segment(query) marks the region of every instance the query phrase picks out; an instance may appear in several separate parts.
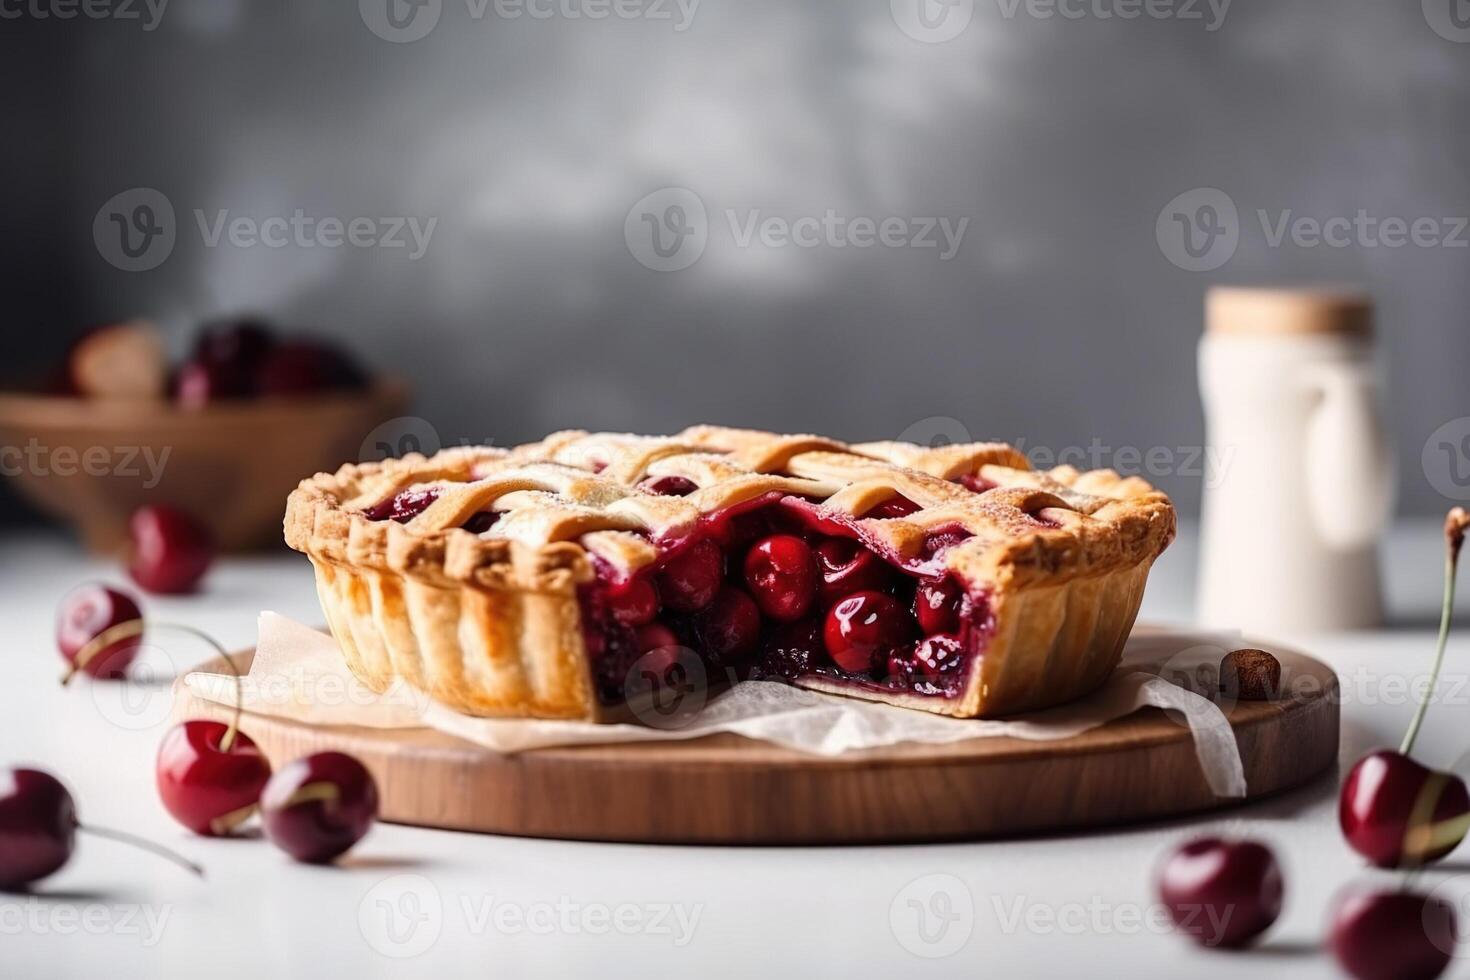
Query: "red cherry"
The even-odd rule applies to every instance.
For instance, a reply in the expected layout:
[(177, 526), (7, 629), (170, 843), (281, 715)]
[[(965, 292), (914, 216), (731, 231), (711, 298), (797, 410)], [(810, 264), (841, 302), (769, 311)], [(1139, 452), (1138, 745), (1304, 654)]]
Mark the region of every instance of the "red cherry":
[[(192, 720), (173, 727), (164, 737), (156, 761), (156, 785), (165, 808), (179, 822), (196, 833), (208, 836), (226, 836), (253, 813), (272, 771), (268, 761), (248, 735), (218, 721)], [(231, 739), (227, 747), (223, 743), (227, 736)]]
[(57, 624), (57, 644), (62, 655), (75, 670), (81, 670), (93, 677), (114, 679), (122, 677), (136, 656), (141, 640), (138, 636), (127, 637), (108, 644), (78, 668), (77, 656), (91, 641), (104, 632), (125, 623), (141, 622), (142, 615), (137, 603), (125, 593), (96, 584), (80, 586), (67, 595), (59, 606)]
[(883, 591), (891, 585), (894, 579), (894, 571), (874, 553), (856, 542), (842, 538), (828, 538), (817, 544), (815, 552), (822, 580), (819, 590), (819, 600), (823, 606), (831, 605), (846, 595), (859, 591)]
[(641, 627), (637, 630), (635, 638), (636, 647), (640, 654), (668, 648), (676, 648), (680, 646), (677, 636), (666, 626), (661, 623), (652, 623)]
[(258, 319), (246, 318), (215, 321), (204, 327), (195, 345), (193, 359), (198, 362), (213, 365), (243, 376), (252, 375), (262, 359), (275, 344), (270, 328)]
[[(1461, 819), (1470, 813), (1470, 796), (1464, 782), (1455, 774), (1432, 771), (1400, 752), (1381, 750), (1368, 755), (1355, 764), (1343, 784), (1339, 799), (1339, 822), (1348, 844), (1375, 865), (1388, 868), (1419, 865), (1440, 859), (1452, 851), (1465, 836), (1465, 822)], [(1418, 826), (1412, 824), (1416, 817), (1422, 821)]]
[(149, 505), (136, 510), (130, 521), (130, 552), (128, 567), (131, 577), (146, 591), (163, 594), (181, 594), (194, 591), (212, 563), (215, 551), (209, 532), (180, 510), (161, 505)]
[(673, 611), (687, 613), (695, 612), (710, 604), (721, 587), (723, 576), (723, 554), (714, 542), (706, 538), (701, 538), (674, 555), (658, 574), (658, 590), (665, 606)]
[(1334, 910), (1328, 944), (1339, 963), (1347, 973), (1358, 980), (1433, 980), (1442, 974), (1450, 962), (1458, 940), (1458, 923), (1455, 908), (1440, 899), (1406, 891), (1352, 893), (1344, 898)]
[(698, 489), (693, 481), (681, 476), (673, 475), (667, 475), (658, 477), (652, 477), (639, 484), (639, 488), (649, 493), (664, 496), (674, 496), (681, 497), (686, 496)]
[(747, 553), (744, 563), (745, 581), (761, 612), (773, 619), (783, 622), (795, 621), (806, 615), (816, 595), (819, 573), (812, 549), (800, 538), (790, 535), (778, 534), (761, 539)]
[(405, 490), (386, 500), (361, 512), (368, 520), (377, 521), (392, 520), (399, 523), (406, 523), (425, 510), (436, 501), (443, 491), (441, 487), (424, 487)]
[(940, 635), (929, 637), (921, 641), (915, 648), (912, 661), (918, 671), (931, 679), (935, 679), (958, 670), (964, 662), (964, 648), (956, 636)]
[(260, 394), (267, 396), (296, 397), (317, 394), (327, 391), (360, 389), (367, 384), (367, 376), (359, 364), (344, 350), (330, 343), (306, 340), (293, 340), (278, 344), (265, 353), (256, 368), (255, 385)]
[(77, 821), (74, 802), (70, 794), (58, 780), (46, 773), (28, 769), (11, 769), (0, 772), (0, 891), (12, 891), (46, 877), (63, 867), (74, 852)]
[(1179, 847), (1163, 864), (1158, 883), (1160, 898), (1178, 929), (1206, 947), (1242, 947), (1266, 930), (1277, 919), (1282, 907), (1283, 885), (1281, 873), (1271, 850), (1259, 843), (1247, 840), (1227, 840), (1209, 837), (1192, 840)]
[(873, 591), (861, 591), (844, 598), (829, 611), (824, 626), (824, 645), (833, 661), (849, 673), (867, 673), (878, 662), (885, 659), (894, 648), (904, 645), (912, 639), (915, 624), (912, 618), (895, 599), (885, 594)]
[(615, 620), (625, 626), (642, 626), (653, 621), (658, 611), (658, 596), (651, 582), (643, 578), (635, 578), (609, 589), (607, 595), (608, 609)]
[(261, 794), (261, 810), (266, 837), (297, 860), (306, 863), (329, 863), (355, 845), (370, 829), (378, 813), (378, 791), (372, 776), (354, 757), (338, 752), (322, 752), (293, 761), (272, 776)]
[(866, 517), (880, 519), (889, 519), (906, 517), (922, 509), (915, 503), (904, 496), (895, 496), (867, 512)]
[(223, 365), (207, 361), (191, 361), (182, 365), (178, 370), (173, 383), (174, 400), (182, 408), (189, 410), (201, 410), (220, 401), (241, 398), (247, 391), (245, 377)]
[(951, 579), (946, 578), (936, 581), (921, 582), (915, 591), (914, 613), (922, 632), (927, 636), (958, 633), (961, 625), (961, 605), (963, 594), (959, 586)]
[(704, 649), (715, 660), (728, 663), (740, 660), (755, 650), (760, 638), (761, 618), (756, 603), (747, 595), (737, 589), (727, 586), (720, 589), (712, 602), (696, 616), (696, 624)]

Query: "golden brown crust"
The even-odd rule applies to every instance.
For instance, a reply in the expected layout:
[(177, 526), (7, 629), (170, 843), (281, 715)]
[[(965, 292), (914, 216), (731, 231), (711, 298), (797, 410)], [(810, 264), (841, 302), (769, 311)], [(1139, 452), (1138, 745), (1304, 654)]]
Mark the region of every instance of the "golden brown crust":
[[(681, 537), (705, 514), (778, 492), (817, 501), (821, 510), (853, 521), (866, 540), (909, 562), (923, 562), (922, 548), (934, 532), (961, 527), (970, 536), (941, 554), (942, 567), (990, 598), (997, 629), (960, 698), (902, 697), (839, 686), (838, 691), (964, 716), (989, 715), (1060, 703), (1093, 689), (1112, 671), (1135, 614), (1148, 568), (1173, 537), (1176, 517), (1168, 498), (1143, 481), (1107, 471), (1031, 470), (1023, 454), (1000, 443), (927, 448), (888, 441), (848, 446), (830, 439), (703, 426), (666, 438), (568, 432), (513, 449), (469, 448), (343, 468), (305, 480), (287, 501), (285, 541), (314, 561), (323, 605), (354, 672), (381, 689), (399, 675), (460, 710), (487, 715), (599, 718), (579, 623), (576, 587), (593, 579), (593, 556), (620, 572), (630, 572), (656, 559), (655, 539)], [(410, 488), (433, 486), (440, 492), (431, 506), (405, 523), (370, 519), (363, 512)], [(683, 476), (699, 488), (686, 497), (655, 496), (635, 488), (645, 478)], [(870, 519), (862, 515), (897, 494), (921, 507), (904, 518)], [(459, 525), (487, 508), (501, 513), (492, 530), (476, 536)], [(970, 475), (995, 488), (978, 494), (953, 481)]]

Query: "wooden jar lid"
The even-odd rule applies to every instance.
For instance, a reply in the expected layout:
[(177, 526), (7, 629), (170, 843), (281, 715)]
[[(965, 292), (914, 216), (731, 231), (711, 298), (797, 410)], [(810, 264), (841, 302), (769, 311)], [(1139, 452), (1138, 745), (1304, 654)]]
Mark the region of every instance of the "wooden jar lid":
[(1373, 334), (1374, 307), (1371, 297), (1363, 291), (1344, 287), (1309, 287), (1291, 288), (1214, 286), (1208, 290), (1206, 298), (1206, 328), (1209, 333), (1244, 335), (1282, 335), (1323, 334), (1367, 337)]

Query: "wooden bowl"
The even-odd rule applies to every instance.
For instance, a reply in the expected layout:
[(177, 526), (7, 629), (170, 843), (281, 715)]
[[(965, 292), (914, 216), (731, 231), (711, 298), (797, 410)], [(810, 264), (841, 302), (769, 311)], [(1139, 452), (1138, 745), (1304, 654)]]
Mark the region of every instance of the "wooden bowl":
[(403, 413), (409, 401), (406, 386), (387, 380), (362, 393), (227, 403), (201, 410), (182, 410), (163, 402), (102, 401), (21, 394), (0, 394), (0, 469), (35, 506), (74, 526), (90, 549), (115, 553), (126, 543), (128, 518), (142, 504), (167, 503), (185, 510), (212, 530), (221, 549), (244, 550), (279, 543), (286, 497), (303, 478), (360, 457), (364, 441), (376, 426)]

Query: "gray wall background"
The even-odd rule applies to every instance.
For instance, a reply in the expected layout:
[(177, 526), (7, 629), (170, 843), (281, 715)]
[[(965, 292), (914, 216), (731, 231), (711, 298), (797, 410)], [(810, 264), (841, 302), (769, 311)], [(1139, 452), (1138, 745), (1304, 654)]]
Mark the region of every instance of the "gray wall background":
[[(161, 321), (181, 342), (198, 318), (251, 308), (344, 338), (376, 365), (408, 376), (443, 440), (517, 441), (571, 425), (665, 432), (701, 420), (871, 438), (959, 425), (973, 434), (1041, 446), (1192, 447), (1203, 439), (1193, 360), (1208, 283), (1355, 280), (1378, 296), (1405, 512), (1442, 509), (1419, 464), (1424, 441), (1442, 422), (1468, 414), (1470, 248), (1270, 245), (1255, 213), (1447, 219), (1470, 214), (1470, 39), (1446, 27), (1452, 3), (1470, 24), (1470, 3), (1445, 0), (1234, 0), (1220, 22), (1204, 2), (1187, 5), (1204, 19), (1099, 17), (1091, 0), (1080, 18), (1041, 16), (1003, 0), (975, 0), (968, 27), (943, 44), (905, 34), (889, 0), (701, 0), (686, 31), (667, 20), (569, 17), (473, 16), (474, 0), (442, 0), (435, 29), (414, 43), (391, 43), (370, 31), (357, 4), (174, 0), (152, 31), (120, 19), (0, 21), (0, 80), (7, 85), (3, 261), (14, 315), (4, 332), (6, 366), (17, 375), (51, 360), (83, 324), (141, 313)], [(315, 217), (396, 216), (438, 219), (424, 257), (412, 262), (404, 249), (206, 246), (193, 212), (262, 218), (300, 209)], [(936, 249), (740, 246), (725, 213), (796, 218), (809, 215), (970, 219), (958, 255), (944, 262)], [(177, 210), (177, 242), (166, 262), (149, 272), (121, 272), (102, 259), (92, 237), (93, 216), (114, 193), (139, 186), (160, 190)], [(708, 210), (708, 247), (681, 272), (651, 272), (629, 252), (623, 229), (634, 202), (667, 185), (692, 189)], [(1222, 189), (1239, 208), (1239, 245), (1227, 264), (1207, 273), (1176, 268), (1155, 236), (1159, 213), (1174, 196), (1201, 186)], [(1199, 475), (1179, 471), (1157, 478), (1188, 509), (1197, 504)]]

